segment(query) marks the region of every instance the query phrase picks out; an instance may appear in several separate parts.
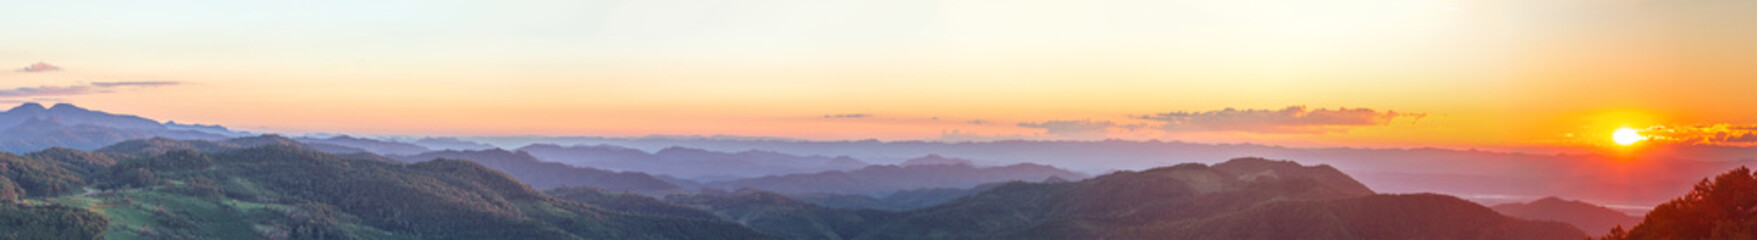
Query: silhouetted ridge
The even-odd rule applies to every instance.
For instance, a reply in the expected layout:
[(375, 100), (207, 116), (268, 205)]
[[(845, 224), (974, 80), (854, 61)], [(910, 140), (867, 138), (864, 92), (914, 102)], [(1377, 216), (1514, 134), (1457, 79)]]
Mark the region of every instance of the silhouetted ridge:
[(1598, 233), (1608, 231), (1617, 226), (1628, 228), (1640, 223), (1641, 219), (1602, 206), (1575, 200), (1566, 200), (1555, 197), (1546, 197), (1526, 203), (1510, 203), (1494, 205), (1492, 209), (1504, 215), (1525, 219), (1553, 221), (1568, 223), (1590, 233)]
[(1622, 239), (1748, 239), (1757, 238), (1757, 214), (1753, 214), (1753, 210), (1757, 208), (1757, 176), (1748, 168), (1742, 166), (1711, 178), (1705, 178), (1693, 186), (1691, 191), (1682, 196), (1658, 206), (1648, 213), (1639, 225), (1628, 228), (1615, 228), (1599, 239), (1617, 240)]

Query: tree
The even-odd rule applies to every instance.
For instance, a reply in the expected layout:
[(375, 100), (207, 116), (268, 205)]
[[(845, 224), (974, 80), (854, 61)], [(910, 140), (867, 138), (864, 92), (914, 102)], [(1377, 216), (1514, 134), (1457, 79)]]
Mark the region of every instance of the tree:
[(1615, 230), (1600, 239), (1610, 240), (1627, 239), (1757, 239), (1757, 177), (1747, 168), (1741, 167), (1710, 179), (1705, 179), (1696, 184), (1688, 194), (1658, 206), (1646, 216), (1643, 222), (1629, 230), (1625, 235)]

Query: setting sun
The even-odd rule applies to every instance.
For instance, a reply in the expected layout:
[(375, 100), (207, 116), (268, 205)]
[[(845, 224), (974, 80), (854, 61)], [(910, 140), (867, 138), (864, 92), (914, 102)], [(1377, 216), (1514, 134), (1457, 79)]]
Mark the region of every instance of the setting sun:
[(1630, 145), (1635, 143), (1646, 139), (1646, 137), (1642, 135), (1635, 130), (1630, 128), (1620, 128), (1612, 133), (1612, 140), (1620, 145)]

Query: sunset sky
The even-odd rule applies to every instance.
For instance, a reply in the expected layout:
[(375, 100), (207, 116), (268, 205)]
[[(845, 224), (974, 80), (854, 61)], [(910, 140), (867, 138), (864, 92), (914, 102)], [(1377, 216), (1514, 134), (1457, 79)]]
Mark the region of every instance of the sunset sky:
[[(1739, 145), (1757, 142), (1757, 51), (1757, 2), (1733, 0), (1250, 0), (1081, 0), (1077, 1), (921, 0), (635, 0), (605, 1), (69, 1), (8, 2), (0, 11), (0, 68), (0, 102), (64, 102), (109, 112), (267, 132), (437, 136), (549, 135), (556, 136), (731, 135), (812, 139), (975, 140), (1012, 138), (1086, 140), (1109, 138), (1281, 144), (1294, 146), (1445, 147), (1449, 148), (1608, 145), (1612, 131), (1624, 126), (1674, 142)], [(40, 61), (59, 68), (31, 67)]]

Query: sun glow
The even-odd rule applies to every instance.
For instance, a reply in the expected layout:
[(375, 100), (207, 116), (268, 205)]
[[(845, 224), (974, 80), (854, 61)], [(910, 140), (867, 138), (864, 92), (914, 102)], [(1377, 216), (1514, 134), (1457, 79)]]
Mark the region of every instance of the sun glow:
[(1633, 129), (1625, 127), (1626, 128), (1620, 128), (1612, 133), (1612, 139), (1613, 141), (1620, 145), (1629, 145), (1648, 139), (1637, 131)]

